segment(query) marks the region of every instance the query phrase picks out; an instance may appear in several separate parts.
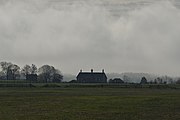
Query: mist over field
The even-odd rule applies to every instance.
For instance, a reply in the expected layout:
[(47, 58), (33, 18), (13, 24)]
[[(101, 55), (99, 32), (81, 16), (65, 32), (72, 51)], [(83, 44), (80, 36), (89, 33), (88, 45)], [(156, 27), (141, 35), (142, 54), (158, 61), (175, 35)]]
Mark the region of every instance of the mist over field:
[(0, 0), (0, 61), (10, 61), (22, 65), (35, 63), (39, 66), (46, 64), (50, 64), (55, 66), (60, 69), (63, 73), (77, 74), (81, 68), (82, 70), (88, 71), (92, 68), (96, 71), (100, 71), (104, 69), (108, 72), (143, 72), (159, 74), (175, 75), (179, 75), (180, 67), (179, 63), (180, 59), (179, 51), (180, 37), (179, 30), (180, 32), (180, 2), (177, 0), (17, 0)]

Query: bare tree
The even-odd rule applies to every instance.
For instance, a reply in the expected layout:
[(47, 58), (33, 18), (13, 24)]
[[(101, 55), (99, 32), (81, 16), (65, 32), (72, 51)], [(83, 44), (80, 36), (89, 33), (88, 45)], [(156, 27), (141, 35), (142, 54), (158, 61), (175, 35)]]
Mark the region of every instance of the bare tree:
[(36, 65), (32, 64), (31, 67), (31, 74), (37, 74), (37, 69)]
[(9, 71), (10, 71), (12, 75), (12, 79), (14, 80), (18, 77), (20, 76), (20, 67), (18, 65), (14, 64), (13, 64), (9, 66)]
[(26, 65), (22, 68), (21, 73), (25, 75), (30, 74), (31, 74), (31, 67), (32, 66)]
[(54, 66), (44, 65), (38, 69), (39, 77), (39, 79), (41, 79), (45, 82), (61, 82), (61, 81), (63, 77), (61, 74), (61, 72), (53, 67)]
[(31, 74), (37, 74), (37, 69), (36, 65), (32, 64), (31, 66), (29, 65), (25, 65), (21, 71), (21, 73), (26, 74), (24, 75)]
[(10, 70), (10, 66), (13, 64), (9, 62), (4, 62), (6, 61), (0, 63), (2, 71), (6, 76), (6, 80), (7, 79), (9, 78), (8, 74)]
[(62, 73), (61, 74), (60, 70), (56, 69), (55, 70), (53, 77), (53, 80), (51, 81), (56, 82), (61, 82), (63, 78)]

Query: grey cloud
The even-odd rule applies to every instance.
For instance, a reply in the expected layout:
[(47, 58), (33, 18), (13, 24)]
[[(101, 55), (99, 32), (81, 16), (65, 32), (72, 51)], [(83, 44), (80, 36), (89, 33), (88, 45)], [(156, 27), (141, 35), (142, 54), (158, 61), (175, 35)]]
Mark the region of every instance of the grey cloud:
[(107, 6), (98, 6), (102, 2), (98, 2), (98, 5), (92, 2), (82, 2), (79, 4), (74, 2), (72, 6), (65, 3), (56, 4), (47, 0), (22, 0), (18, 1), (10, 0), (5, 2), (1, 0), (0, 11), (0, 50), (1, 60), (13, 61), (22, 65), (27, 63), (29, 64), (34, 63), (39, 65), (46, 64), (52, 64), (58, 67), (64, 72), (76, 74), (81, 69), (89, 70), (89, 69), (94, 68), (97, 70), (104, 68), (109, 72), (125, 72), (129, 71), (136, 72), (146, 72), (175, 75), (178, 75), (179, 67), (178, 61), (180, 60), (179, 53), (180, 49), (178, 45), (180, 36), (179, 32), (180, 30), (180, 10), (174, 6), (171, 2), (167, 1), (153, 2), (152, 4), (143, 6), (137, 9), (133, 9), (118, 17), (114, 17), (111, 12), (108, 11)]

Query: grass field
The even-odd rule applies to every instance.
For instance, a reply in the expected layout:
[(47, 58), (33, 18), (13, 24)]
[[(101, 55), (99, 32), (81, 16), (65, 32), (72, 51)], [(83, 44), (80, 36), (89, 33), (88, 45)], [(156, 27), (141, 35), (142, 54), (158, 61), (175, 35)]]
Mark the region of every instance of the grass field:
[(34, 88), (0, 88), (0, 120), (180, 120), (180, 89), (160, 89), (138, 88), (123, 88), (93, 87), (84, 87), (80, 88), (78, 87), (74, 87), (61, 88), (63, 87), (49, 88), (38, 87)]

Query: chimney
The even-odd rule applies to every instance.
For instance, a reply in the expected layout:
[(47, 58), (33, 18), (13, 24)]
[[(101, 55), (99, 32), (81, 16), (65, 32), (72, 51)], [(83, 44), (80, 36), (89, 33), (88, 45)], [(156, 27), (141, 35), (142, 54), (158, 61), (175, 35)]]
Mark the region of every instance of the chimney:
[(102, 73), (104, 73), (104, 69), (102, 69)]
[(82, 73), (82, 69), (81, 68), (80, 73)]
[(93, 69), (91, 69), (91, 73), (93, 73)]

